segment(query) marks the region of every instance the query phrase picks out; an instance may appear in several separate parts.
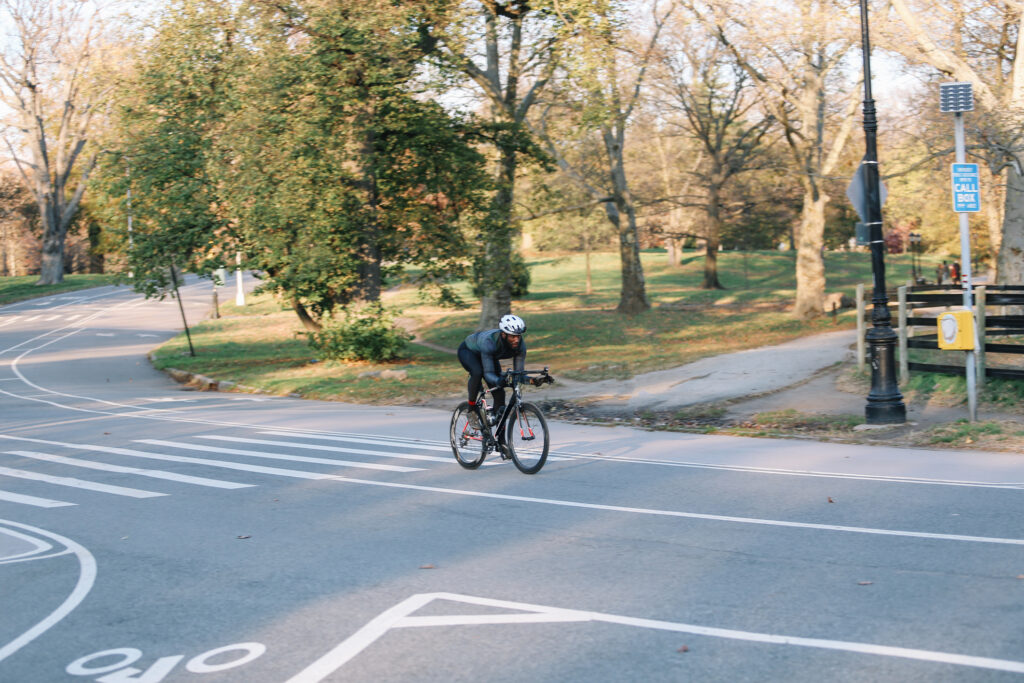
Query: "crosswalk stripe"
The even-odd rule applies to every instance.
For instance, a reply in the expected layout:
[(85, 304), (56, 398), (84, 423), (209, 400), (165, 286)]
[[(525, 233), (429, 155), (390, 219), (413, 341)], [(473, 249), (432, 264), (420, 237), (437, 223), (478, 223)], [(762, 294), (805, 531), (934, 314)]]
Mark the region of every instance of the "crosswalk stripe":
[[(298, 433), (268, 430), (262, 430), (257, 433), (279, 436), (381, 445), (396, 447), (406, 447), (427, 450), (435, 450), (451, 454), (451, 447), (428, 444), (417, 441), (390, 441), (356, 437)], [(393, 457), (410, 459), (429, 460), (440, 462), (449, 462), (453, 459), (449, 457), (428, 456), (405, 454), (390, 454), (377, 451), (367, 451), (352, 449), (309, 446), (287, 442), (263, 442), (253, 440), (252, 443), (280, 444), (298, 448), (329, 450), (377, 455), (383, 457)], [(571, 460), (572, 458), (552, 455), (548, 457), (548, 462)], [(200, 438), (216, 438), (229, 440), (233, 437), (223, 437), (208, 435), (204, 435)], [(493, 461), (487, 461), (485, 465), (500, 464)]]
[(150, 439), (144, 439), (137, 442), (153, 445), (165, 446), (190, 450), (248, 456), (262, 458), (333, 465), (358, 468), (399, 472), (406, 472), (421, 471), (422, 468), (418, 468), (331, 459), (268, 453), (247, 450), (226, 448), (205, 445)]
[(187, 475), (158, 470), (129, 467), (30, 451), (7, 451), (8, 454), (78, 467), (106, 471), (129, 474), (202, 486), (225, 489), (235, 489), (251, 487), (254, 485)]
[[(374, 450), (348, 448), (315, 444), (308, 444), (280, 441), (253, 439), (215, 435), (199, 435), (199, 438), (240, 443), (248, 443), (261, 445), (282, 446), (302, 449), (368, 455), (379, 457), (416, 460), (448, 463), (452, 461), (452, 457), (431, 456), (403, 453), (392, 453)], [(446, 451), (451, 452), (450, 446)], [(390, 444), (396, 446), (401, 444)]]
[(28, 505), (45, 508), (52, 508), (70, 506), (74, 506), (77, 504), (48, 499), (22, 494), (4, 491), (0, 490), (0, 501), (4, 501)]
[(44, 318), (44, 322), (47, 322), (55, 320), (61, 318), (61, 315), (54, 315)]
[(67, 477), (56, 476), (4, 467), (0, 467), (0, 475), (24, 479), (40, 481), (52, 484), (83, 489), (135, 498), (147, 498), (164, 496), (168, 494), (99, 483)]
[(424, 450), (433, 450), (451, 453), (451, 446), (442, 446), (424, 443), (413, 440), (407, 441), (385, 440), (360, 437), (338, 436), (287, 432), (267, 430), (258, 432), (268, 435), (299, 438), (360, 443), (372, 445), (401, 446), (412, 447)]
[(33, 316), (26, 318), (23, 319), (23, 322), (30, 322), (35, 320), (41, 317), (40, 315), (35, 315), (37, 316)]
[(244, 464), (240, 463), (161, 454), (123, 448), (98, 446), (87, 444), (77, 444), (24, 437), (18, 437), (0, 434), (0, 438), (18, 440), (77, 449), (165, 461), (197, 464), (256, 473), (307, 479), (332, 479), (332, 475), (306, 471)]

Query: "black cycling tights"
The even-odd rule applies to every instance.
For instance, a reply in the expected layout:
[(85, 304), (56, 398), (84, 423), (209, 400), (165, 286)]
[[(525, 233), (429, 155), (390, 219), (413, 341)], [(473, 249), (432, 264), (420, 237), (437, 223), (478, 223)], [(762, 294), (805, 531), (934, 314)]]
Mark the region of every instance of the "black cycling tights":
[[(484, 372), (481, 355), (468, 348), (464, 342), (458, 347), (458, 358), (463, 367), (470, 373), (467, 387), (470, 402), (475, 400), (480, 390)], [(492, 391), (494, 407), (505, 406), (505, 391), (501, 387)], [(493, 370), (494, 374), (501, 375), (500, 363), (495, 359)]]

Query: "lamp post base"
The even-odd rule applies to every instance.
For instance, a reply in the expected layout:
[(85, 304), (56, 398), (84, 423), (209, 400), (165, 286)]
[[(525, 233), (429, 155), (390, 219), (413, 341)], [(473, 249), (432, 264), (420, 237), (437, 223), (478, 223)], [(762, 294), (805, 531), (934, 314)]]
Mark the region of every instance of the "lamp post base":
[(866, 336), (871, 355), (872, 387), (868, 396), (865, 411), (867, 424), (902, 424), (906, 422), (906, 407), (898, 387), (895, 370), (895, 344), (897, 336), (891, 327), (884, 323), (868, 331)]
[(906, 406), (900, 399), (895, 401), (878, 403), (869, 403), (866, 407), (865, 411), (867, 424), (879, 425), (884, 424), (904, 424), (906, 421)]

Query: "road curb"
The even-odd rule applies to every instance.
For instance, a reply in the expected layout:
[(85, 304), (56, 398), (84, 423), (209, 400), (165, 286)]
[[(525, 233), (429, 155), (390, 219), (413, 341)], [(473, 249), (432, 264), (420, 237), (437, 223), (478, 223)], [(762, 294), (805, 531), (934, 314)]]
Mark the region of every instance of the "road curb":
[[(261, 389), (225, 380), (218, 380), (204, 375), (175, 368), (165, 368), (160, 370), (180, 384), (193, 387), (200, 391), (238, 392), (251, 393), (267, 393)], [(153, 363), (153, 358), (149, 357), (150, 362)]]

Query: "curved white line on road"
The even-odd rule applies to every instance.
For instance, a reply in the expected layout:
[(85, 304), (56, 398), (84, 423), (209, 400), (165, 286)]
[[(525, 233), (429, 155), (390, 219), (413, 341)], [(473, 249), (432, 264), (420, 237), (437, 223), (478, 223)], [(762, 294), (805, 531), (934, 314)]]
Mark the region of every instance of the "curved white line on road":
[(87, 549), (66, 537), (35, 527), (7, 520), (0, 520), (0, 525), (19, 528), (48, 538), (64, 546), (77, 557), (80, 567), (79, 578), (71, 593), (57, 609), (30, 629), (0, 648), (0, 663), (57, 624), (80, 604), (91, 590), (96, 578), (97, 568), (95, 559)]
[(4, 564), (16, 561), (20, 558), (28, 558), (49, 551), (53, 546), (46, 542), (34, 537), (13, 530), (0, 527), (0, 532), (23, 541), (34, 547), (33, 549), (22, 553), (0, 557), (0, 564)]

